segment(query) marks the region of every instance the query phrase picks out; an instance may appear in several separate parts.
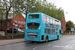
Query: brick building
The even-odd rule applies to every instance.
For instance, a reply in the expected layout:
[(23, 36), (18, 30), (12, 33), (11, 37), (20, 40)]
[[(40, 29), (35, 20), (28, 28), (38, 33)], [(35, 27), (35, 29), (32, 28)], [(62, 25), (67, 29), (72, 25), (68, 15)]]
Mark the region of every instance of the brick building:
[[(25, 20), (26, 20), (23, 15), (19, 15), (21, 16), (15, 16), (14, 19), (14, 28), (20, 27), (18, 28), (22, 29), (25, 29)], [(13, 24), (13, 16), (9, 17), (8, 18), (7, 29), (12, 28)], [(3, 29), (1, 30), (5, 30), (5, 21), (2, 22), (2, 28), (0, 24), (0, 30)], [(18, 19), (18, 24), (17, 22)], [(0, 23), (1, 25), (1, 21)]]
[(65, 17), (62, 17), (61, 22), (61, 27), (64, 35), (66, 32), (66, 24)]

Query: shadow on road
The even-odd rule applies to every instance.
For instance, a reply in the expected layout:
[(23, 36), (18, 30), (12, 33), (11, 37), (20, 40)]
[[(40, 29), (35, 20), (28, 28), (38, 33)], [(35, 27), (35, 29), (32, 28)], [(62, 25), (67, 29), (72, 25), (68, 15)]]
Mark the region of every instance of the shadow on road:
[(51, 40), (47, 42), (42, 42), (30, 41), (25, 44), (39, 44), (50, 43), (54, 41), (59, 41), (57, 40)]

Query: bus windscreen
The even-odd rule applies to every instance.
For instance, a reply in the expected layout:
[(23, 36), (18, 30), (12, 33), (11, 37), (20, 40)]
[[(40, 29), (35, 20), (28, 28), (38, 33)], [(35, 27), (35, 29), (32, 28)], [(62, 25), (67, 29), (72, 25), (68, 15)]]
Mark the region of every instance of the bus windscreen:
[(33, 15), (29, 15), (29, 18), (32, 18), (30, 19), (35, 18), (39, 18), (39, 14), (35, 14)]
[(38, 29), (39, 25), (39, 23), (28, 23), (27, 25), (29, 29)]

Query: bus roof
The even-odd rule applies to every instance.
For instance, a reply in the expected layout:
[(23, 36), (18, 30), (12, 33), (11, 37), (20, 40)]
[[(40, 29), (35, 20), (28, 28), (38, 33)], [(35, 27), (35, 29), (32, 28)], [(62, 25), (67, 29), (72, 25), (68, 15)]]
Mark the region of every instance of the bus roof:
[(46, 16), (56, 20), (59, 22), (61, 21), (59, 20), (54, 18), (43, 13), (28, 13), (31, 14), (42, 14), (46, 15)]

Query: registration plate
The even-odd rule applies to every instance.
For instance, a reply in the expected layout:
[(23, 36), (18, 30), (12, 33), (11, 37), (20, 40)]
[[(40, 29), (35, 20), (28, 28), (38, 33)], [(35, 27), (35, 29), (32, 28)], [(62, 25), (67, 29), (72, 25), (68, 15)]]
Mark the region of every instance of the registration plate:
[(30, 39), (33, 40), (35, 39)]

